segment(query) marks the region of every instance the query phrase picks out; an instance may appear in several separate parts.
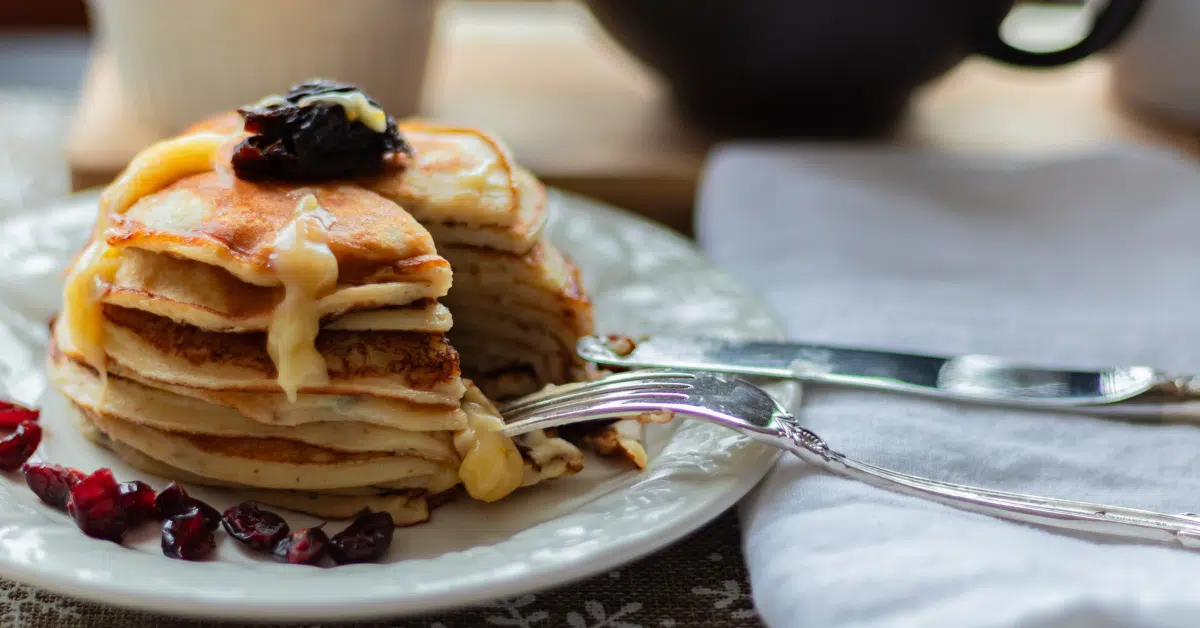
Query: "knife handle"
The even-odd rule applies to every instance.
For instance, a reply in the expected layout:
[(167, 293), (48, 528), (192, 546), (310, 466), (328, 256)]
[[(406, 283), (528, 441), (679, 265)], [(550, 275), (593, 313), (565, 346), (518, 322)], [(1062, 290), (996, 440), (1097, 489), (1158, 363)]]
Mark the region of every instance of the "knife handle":
[(1103, 414), (1121, 414), (1131, 399), (1156, 401), (1157, 413), (1148, 403), (1128, 410), (1131, 417), (1162, 415), (1162, 407), (1190, 399), (1200, 399), (1200, 377), (1168, 377), (1147, 366), (1112, 367), (1093, 370), (1079, 370), (1030, 366), (987, 355), (940, 356), (858, 348), (815, 345), (793, 342), (742, 340), (661, 335), (635, 340), (620, 336), (593, 336), (581, 338), (576, 347), (580, 357), (604, 366), (623, 368), (668, 368), (720, 372), (749, 376), (784, 378), (992, 405), (1062, 410), (1104, 408)]

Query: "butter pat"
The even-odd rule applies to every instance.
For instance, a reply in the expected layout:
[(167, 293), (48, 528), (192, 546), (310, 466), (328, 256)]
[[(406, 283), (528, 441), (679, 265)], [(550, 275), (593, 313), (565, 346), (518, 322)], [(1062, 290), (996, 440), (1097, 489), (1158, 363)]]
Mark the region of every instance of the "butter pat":
[(502, 433), (504, 421), (479, 403), (463, 400), (462, 408), (468, 418), (468, 427), (456, 434), (454, 443), (462, 458), (458, 474), (466, 490), (472, 498), (487, 502), (497, 501), (520, 487), (524, 472), (524, 461), (514, 442)]
[(299, 106), (304, 107), (316, 104), (337, 105), (341, 106), (345, 112), (347, 119), (351, 121), (360, 121), (371, 130), (377, 133), (384, 133), (387, 128), (387, 118), (385, 112), (379, 107), (372, 104), (361, 91), (357, 91), (322, 94), (304, 97), (297, 102)]

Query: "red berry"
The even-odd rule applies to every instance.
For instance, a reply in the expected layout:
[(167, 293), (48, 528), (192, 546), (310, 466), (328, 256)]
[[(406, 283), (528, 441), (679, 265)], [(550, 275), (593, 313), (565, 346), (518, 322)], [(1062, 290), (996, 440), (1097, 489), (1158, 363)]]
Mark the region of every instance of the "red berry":
[(7, 471), (17, 470), (29, 459), (40, 444), (42, 433), (41, 428), (37, 422), (27, 420), (19, 424), (14, 432), (0, 441), (0, 469)]
[(54, 464), (36, 463), (32, 464), (26, 463), (22, 468), (26, 482), (32, 491), (45, 503), (60, 508), (66, 508), (70, 487), (77, 483), (86, 476), (78, 470)]
[(319, 527), (296, 530), (282, 539), (274, 549), (275, 556), (280, 559), (292, 564), (305, 564), (312, 565), (317, 564), (326, 552), (329, 541), (327, 534), (321, 529), (324, 524)]
[(143, 521), (160, 518), (155, 504), (156, 500), (156, 493), (151, 486), (141, 481), (133, 481), (119, 484), (120, 497), (119, 504), (128, 514), (130, 521), (130, 525), (135, 525)]
[(120, 494), (119, 487), (110, 469), (102, 467), (69, 488), (68, 511), (85, 534), (97, 538), (120, 542), (129, 525), (128, 515), (120, 505)]
[(212, 530), (216, 530), (221, 520), (221, 513), (211, 506), (197, 499), (190, 497), (184, 488), (178, 484), (173, 482), (157, 494), (155, 502), (156, 507), (161, 517), (168, 518), (185, 513), (194, 508), (198, 509), (204, 514), (207, 526)]
[(0, 428), (5, 428), (10, 429), (15, 428), (21, 423), (25, 421), (37, 421), (40, 414), (40, 410), (30, 408), (14, 402), (8, 401), (0, 401)]
[(228, 508), (223, 514), (222, 523), (227, 532), (235, 539), (254, 549), (262, 551), (271, 551), (289, 532), (289, 527), (285, 520), (277, 514), (260, 508), (254, 502), (248, 501)]
[(360, 563), (376, 560), (384, 554), (390, 545), (395, 528), (394, 521), (388, 512), (372, 512), (366, 511), (358, 516), (347, 528), (332, 537), (329, 542), (328, 551), (333, 560), (339, 564)]
[(215, 550), (215, 541), (213, 535), (213, 528), (209, 527), (206, 515), (200, 508), (193, 508), (184, 513), (175, 515), (167, 519), (162, 528), (161, 546), (164, 554), (169, 557), (187, 560), (202, 560)]

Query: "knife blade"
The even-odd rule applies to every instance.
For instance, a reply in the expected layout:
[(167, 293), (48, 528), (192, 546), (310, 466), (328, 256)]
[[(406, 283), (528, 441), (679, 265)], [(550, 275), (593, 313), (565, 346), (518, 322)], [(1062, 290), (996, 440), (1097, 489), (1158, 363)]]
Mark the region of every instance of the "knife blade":
[(1173, 378), (1147, 366), (1110, 367), (1093, 370), (1063, 369), (1022, 365), (999, 357), (973, 354), (945, 356), (788, 342), (680, 336), (650, 336), (635, 340), (624, 336), (589, 336), (578, 341), (577, 352), (582, 358), (605, 366), (625, 368), (671, 368), (714, 371), (774, 378), (791, 378), (812, 382), (893, 391), (993, 404), (1059, 408), (1103, 406), (1152, 395), (1160, 408), (1164, 400), (1194, 400), (1200, 396), (1200, 378)]

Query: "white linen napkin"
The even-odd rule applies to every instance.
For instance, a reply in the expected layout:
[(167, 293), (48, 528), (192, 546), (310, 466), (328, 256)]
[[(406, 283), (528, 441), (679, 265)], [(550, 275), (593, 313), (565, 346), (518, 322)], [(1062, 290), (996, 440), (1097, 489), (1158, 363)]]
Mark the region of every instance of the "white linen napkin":
[[(882, 149), (741, 145), (722, 149), (711, 160), (699, 200), (697, 236), (712, 257), (759, 291), (795, 338), (807, 341), (943, 353), (988, 353), (1041, 363), (1086, 366), (1141, 364), (1200, 374), (1200, 169), (1177, 156), (1119, 144), (1098, 152), (1038, 160), (969, 158)], [(1194, 626), (1200, 623), (1200, 552), (1157, 545), (1106, 542), (967, 513), (815, 471), (788, 457), (741, 506), (754, 603), (770, 626)], [(1053, 413), (984, 408), (887, 394), (808, 387), (799, 417), (838, 451), (890, 468), (961, 483), (1172, 512), (1200, 511), (1200, 425), (1146, 425)]]

